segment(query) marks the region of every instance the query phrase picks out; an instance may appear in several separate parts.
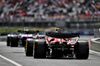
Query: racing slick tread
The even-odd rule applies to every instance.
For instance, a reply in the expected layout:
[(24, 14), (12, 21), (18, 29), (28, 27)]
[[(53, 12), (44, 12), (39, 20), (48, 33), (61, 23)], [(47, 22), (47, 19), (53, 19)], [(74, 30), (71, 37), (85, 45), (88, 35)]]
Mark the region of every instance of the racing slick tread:
[(89, 55), (89, 48), (88, 41), (79, 41), (75, 46), (75, 55), (77, 59), (88, 59)]
[(33, 56), (33, 41), (27, 41), (26, 46), (26, 56)]
[(16, 36), (12, 37), (11, 38), (11, 47), (18, 47), (18, 37)]
[(7, 46), (10, 46), (10, 37), (7, 37)]
[(38, 41), (35, 41), (35, 45), (34, 54), (34, 58), (45, 58), (46, 56), (46, 41), (44, 40), (39, 39), (41, 40), (39, 40), (38, 38)]

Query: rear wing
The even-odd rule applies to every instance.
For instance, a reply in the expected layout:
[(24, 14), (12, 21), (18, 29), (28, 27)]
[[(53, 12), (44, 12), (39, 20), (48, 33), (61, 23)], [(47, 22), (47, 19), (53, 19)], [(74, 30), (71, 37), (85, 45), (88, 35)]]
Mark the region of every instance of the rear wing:
[(20, 33), (30, 34), (39, 33), (39, 30), (34, 31), (28, 30), (30, 31), (18, 30), (19, 34)]
[(80, 33), (58, 33), (52, 32), (48, 32), (47, 31), (46, 36), (58, 38), (71, 38), (76, 37), (80, 37), (79, 34)]

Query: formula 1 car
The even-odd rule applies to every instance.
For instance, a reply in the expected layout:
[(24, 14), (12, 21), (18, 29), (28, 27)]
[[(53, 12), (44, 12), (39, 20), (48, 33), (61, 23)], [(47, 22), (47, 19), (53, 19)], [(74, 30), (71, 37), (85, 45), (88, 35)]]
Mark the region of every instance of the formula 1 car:
[(22, 32), (18, 35), (18, 39), (20, 40), (18, 40), (21, 44), (24, 48), (26, 44), (26, 39), (29, 38), (33, 38), (33, 34), (38, 32), (36, 31), (19, 31), (17, 32)]
[(26, 44), (26, 39), (29, 38), (33, 38), (33, 34), (36, 33), (38, 33), (38, 31), (30, 31), (18, 30), (18, 33), (15, 34), (15, 33), (8, 34), (7, 37), (7, 46), (16, 47), (18, 47), (18, 45), (23, 46), (27, 45)]
[[(79, 41), (80, 35), (79, 37), (79, 33), (61, 33), (51, 32), (47, 32), (45, 38), (46, 39), (35, 39), (33, 43), (30, 42), (30, 41), (26, 44), (30, 46), (28, 47), (33, 47), (33, 48), (29, 50), (33, 52), (33, 57), (36, 58), (44, 58), (48, 56), (49, 57), (57, 58), (65, 56), (68, 57), (73, 57), (75, 55), (76, 58), (79, 59), (88, 59), (89, 55), (89, 48), (88, 41), (83, 40), (85, 41)], [(75, 37), (76, 37), (76, 39), (72, 39)]]
[(40, 32), (36, 34), (36, 36), (35, 34), (33, 38), (28, 38), (26, 39), (26, 43), (25, 50), (26, 56), (33, 56), (33, 46), (35, 39), (45, 39), (45, 32)]

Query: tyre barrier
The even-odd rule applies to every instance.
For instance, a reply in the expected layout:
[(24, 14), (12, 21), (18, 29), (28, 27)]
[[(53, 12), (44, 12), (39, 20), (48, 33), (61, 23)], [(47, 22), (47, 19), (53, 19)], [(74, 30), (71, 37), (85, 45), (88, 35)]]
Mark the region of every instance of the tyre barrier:
[(95, 39), (91, 39), (91, 50), (94, 50), (100, 52), (100, 41), (96, 41), (99, 40), (100, 40), (100, 38), (93, 38)]

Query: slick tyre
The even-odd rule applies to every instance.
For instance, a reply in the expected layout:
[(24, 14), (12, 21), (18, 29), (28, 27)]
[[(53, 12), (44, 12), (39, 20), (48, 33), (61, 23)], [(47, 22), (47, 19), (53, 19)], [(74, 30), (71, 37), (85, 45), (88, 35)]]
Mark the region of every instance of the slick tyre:
[(29, 40), (27, 41), (26, 42), (26, 56), (33, 56), (33, 40)]
[(7, 37), (7, 46), (10, 46), (10, 37)]
[(24, 48), (26, 44), (26, 40), (24, 39), (22, 39), (22, 45)]
[(12, 37), (11, 38), (11, 47), (18, 47), (18, 37), (16, 36)]
[(79, 41), (75, 46), (75, 53), (76, 59), (88, 59), (89, 55), (89, 48), (88, 41)]
[(36, 38), (35, 43), (34, 54), (34, 58), (45, 58), (46, 56), (46, 50), (47, 46), (46, 45), (46, 41), (42, 39), (38, 39), (38, 41)]

